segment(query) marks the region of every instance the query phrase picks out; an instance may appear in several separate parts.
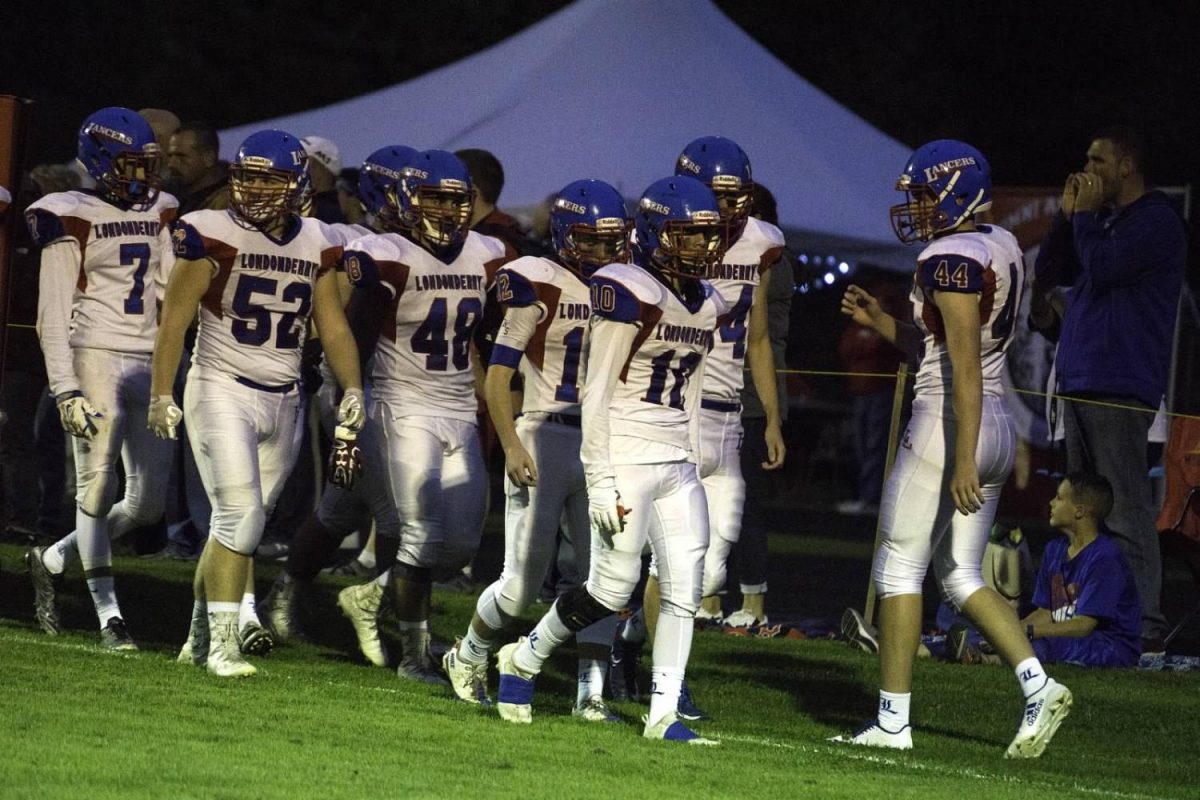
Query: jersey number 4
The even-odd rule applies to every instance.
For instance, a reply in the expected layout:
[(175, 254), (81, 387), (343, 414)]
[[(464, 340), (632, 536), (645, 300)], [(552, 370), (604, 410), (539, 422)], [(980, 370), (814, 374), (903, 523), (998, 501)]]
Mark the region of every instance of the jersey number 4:
[(672, 409), (685, 410), (683, 395), (689, 377), (694, 373), (702, 358), (701, 354), (693, 352), (686, 354), (675, 363), (676, 350), (669, 350), (651, 360), (652, 370), (650, 385), (642, 400), (663, 406), (663, 396), (666, 391), (668, 375), (672, 378), (672, 384), (666, 405)]
[(726, 323), (719, 327), (720, 340), (724, 343), (733, 343), (733, 359), (740, 360), (744, 358), (746, 350), (747, 320), (753, 301), (754, 286), (744, 286), (737, 301), (730, 310)]
[(453, 326), (453, 338), (447, 342), (447, 328), (448, 318), (446, 298), (437, 298), (433, 301), (428, 315), (410, 339), (412, 352), (426, 354), (426, 370), (431, 371), (446, 371), (451, 360), (456, 371), (466, 370), (469, 365), (469, 346), (472, 333), (482, 314), (482, 302), (476, 297), (466, 297), (459, 301)]

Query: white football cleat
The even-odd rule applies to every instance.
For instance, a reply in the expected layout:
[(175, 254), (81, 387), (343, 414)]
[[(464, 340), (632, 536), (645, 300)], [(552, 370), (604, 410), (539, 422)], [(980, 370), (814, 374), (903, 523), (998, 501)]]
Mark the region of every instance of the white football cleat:
[(209, 629), (206, 611), (198, 614), (194, 613), (189, 630), (188, 637), (181, 649), (176, 659), (178, 663), (204, 667), (208, 658), (210, 647)]
[(880, 726), (877, 720), (871, 720), (852, 735), (841, 735), (833, 737), (827, 740), (833, 743), (904, 750), (912, 749), (911, 725), (906, 725), (897, 732), (888, 731)]
[(458, 651), (462, 640), (458, 639), (453, 646), (443, 655), (442, 666), (456, 696), (463, 701), (484, 706), (491, 706), (492, 702), (487, 693), (487, 663), (472, 665), (463, 662), (459, 656)]
[(513, 662), (513, 655), (521, 643), (525, 642), (525, 637), (521, 637), (517, 642), (506, 645), (499, 650), (497, 655), (498, 669), (500, 676), (496, 707), (501, 718), (512, 723), (528, 724), (532, 722), (531, 702), (534, 692), (534, 676), (529, 676), (519, 671)]
[(690, 745), (711, 746), (720, 744), (717, 740), (708, 739), (700, 736), (680, 722), (675, 712), (670, 712), (651, 725), (647, 718), (646, 725), (642, 734), (644, 738), (678, 742)]
[(237, 611), (213, 615), (223, 618), (215, 620), (210, 626), (211, 643), (205, 667), (209, 673), (219, 677), (249, 677), (256, 674), (256, 668), (244, 659), (239, 645), (237, 621), (238, 617)]
[(1006, 758), (1039, 758), (1062, 722), (1069, 713), (1073, 700), (1072, 694), (1068, 688), (1052, 679), (1047, 679), (1047, 683), (1039, 692), (1027, 699), (1024, 711), (1016, 735), (1006, 750)]
[(388, 662), (386, 648), (380, 637), (379, 626), (379, 611), (384, 589), (376, 581), (350, 586), (339, 592), (337, 602), (344, 615), (349, 619), (354, 628), (360, 649), (365, 658), (373, 665), (379, 667), (386, 667)]
[(572, 711), (572, 717), (588, 722), (620, 723), (620, 718), (607, 706), (601, 695), (591, 695), (584, 704), (575, 706)]
[(711, 612), (700, 606), (695, 615), (696, 623), (701, 626), (722, 626), (724, 619), (720, 611), (716, 612)]
[(735, 628), (747, 628), (764, 626), (768, 624), (768, 618), (765, 614), (761, 617), (757, 617), (752, 613), (742, 608), (725, 618), (724, 623), (725, 626)]

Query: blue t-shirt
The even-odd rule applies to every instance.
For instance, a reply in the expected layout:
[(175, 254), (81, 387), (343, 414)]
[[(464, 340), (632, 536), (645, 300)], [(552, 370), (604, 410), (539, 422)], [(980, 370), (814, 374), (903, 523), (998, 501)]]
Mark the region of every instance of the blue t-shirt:
[(1100, 634), (1140, 652), (1141, 612), (1137, 591), (1127, 562), (1115, 543), (1109, 536), (1101, 534), (1073, 558), (1068, 558), (1069, 539), (1062, 537), (1051, 541), (1045, 550), (1033, 597), (1035, 606), (1050, 611), (1055, 622), (1062, 622), (1081, 615), (1097, 619), (1097, 626), (1092, 635)]

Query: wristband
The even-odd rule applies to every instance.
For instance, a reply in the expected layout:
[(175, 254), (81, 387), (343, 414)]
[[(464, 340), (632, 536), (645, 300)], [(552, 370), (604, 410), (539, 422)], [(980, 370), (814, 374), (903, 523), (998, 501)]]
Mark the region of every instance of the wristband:
[(1031, 623), (1026, 625), (1026, 632), (1027, 638), (1031, 641), (1035, 638), (1034, 625)]

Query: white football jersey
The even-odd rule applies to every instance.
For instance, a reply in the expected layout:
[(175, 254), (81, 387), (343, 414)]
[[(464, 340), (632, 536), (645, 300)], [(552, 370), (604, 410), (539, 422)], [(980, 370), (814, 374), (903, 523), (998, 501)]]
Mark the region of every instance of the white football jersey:
[(915, 323), (924, 335), (924, 346), (915, 384), (917, 394), (948, 394), (951, 390), (951, 366), (942, 316), (932, 298), (933, 292), (960, 292), (977, 294), (979, 298), (983, 391), (985, 395), (1003, 396), (1002, 375), (1006, 350), (1011, 339), (1025, 281), (1025, 269), (1022, 252), (1014, 236), (1005, 229), (992, 225), (980, 225), (977, 230), (945, 236), (928, 244), (920, 254), (911, 296)]
[(374, 235), (375, 231), (368, 227), (362, 225), (350, 223), (329, 223), (313, 218), (329, 241), (334, 244), (344, 247), (351, 242), (366, 236)]
[(588, 286), (573, 272), (549, 259), (529, 256), (509, 263), (496, 274), (497, 298), (508, 310), (536, 306), (541, 313), (535, 326), (524, 324), (524, 320), (534, 321), (526, 315), (506, 314), (496, 339), (491, 363), (518, 368), (524, 380), (522, 411), (578, 414), (581, 388), (586, 370), (585, 357), (589, 331), (590, 299)]
[(611, 264), (594, 273), (591, 282), (592, 319), (632, 323), (639, 329), (609, 405), (612, 445), (590, 442), (585, 416), (585, 447), (609, 446), (610, 464), (641, 463), (642, 449), (633, 445), (626, 447), (622, 440), (635, 439), (668, 445), (690, 455), (693, 450), (689, 425), (699, 406), (699, 387), (693, 378), (713, 346), (714, 332), (729, 310), (723, 300), (708, 282), (700, 281), (702, 295), (690, 306), (648, 272), (633, 264)]
[[(168, 226), (174, 218), (178, 203), (172, 195), (160, 193), (155, 203), (144, 210), (124, 209), (84, 190), (48, 194), (29, 206), (25, 216), (34, 241), (43, 248), (71, 246), (78, 250), (79, 269), (74, 284), (69, 330), (69, 346), (133, 353), (151, 353), (157, 331), (157, 312), (173, 262)], [(53, 299), (39, 297), (39, 307)]]
[(705, 364), (702, 391), (703, 398), (738, 405), (745, 378), (744, 373), (748, 318), (756, 287), (767, 269), (780, 258), (784, 245), (783, 235), (776, 226), (750, 217), (737, 241), (729, 248), (710, 282), (729, 308), (728, 317), (717, 332), (713, 349)]
[(365, 285), (379, 282), (391, 294), (390, 310), (376, 347), (371, 378), (375, 399), (387, 401), (404, 415), (431, 415), (473, 421), (477, 412), (470, 352), (473, 333), (482, 318), (486, 295), (496, 272), (507, 258), (504, 244), (495, 238), (470, 232), (457, 257), (448, 264), (399, 234), (382, 234), (361, 238), (347, 246), (343, 263), (352, 282)]
[(342, 248), (328, 241), (316, 220), (294, 217), (283, 239), (277, 240), (258, 230), (242, 226), (228, 210), (200, 210), (184, 215), (173, 230), (176, 257), (194, 260), (209, 259), (215, 265), (210, 285), (201, 302), (200, 322), (193, 361), (264, 386), (280, 387), (299, 380), (301, 353), (312, 308), (313, 291), (318, 278), (338, 264)]

